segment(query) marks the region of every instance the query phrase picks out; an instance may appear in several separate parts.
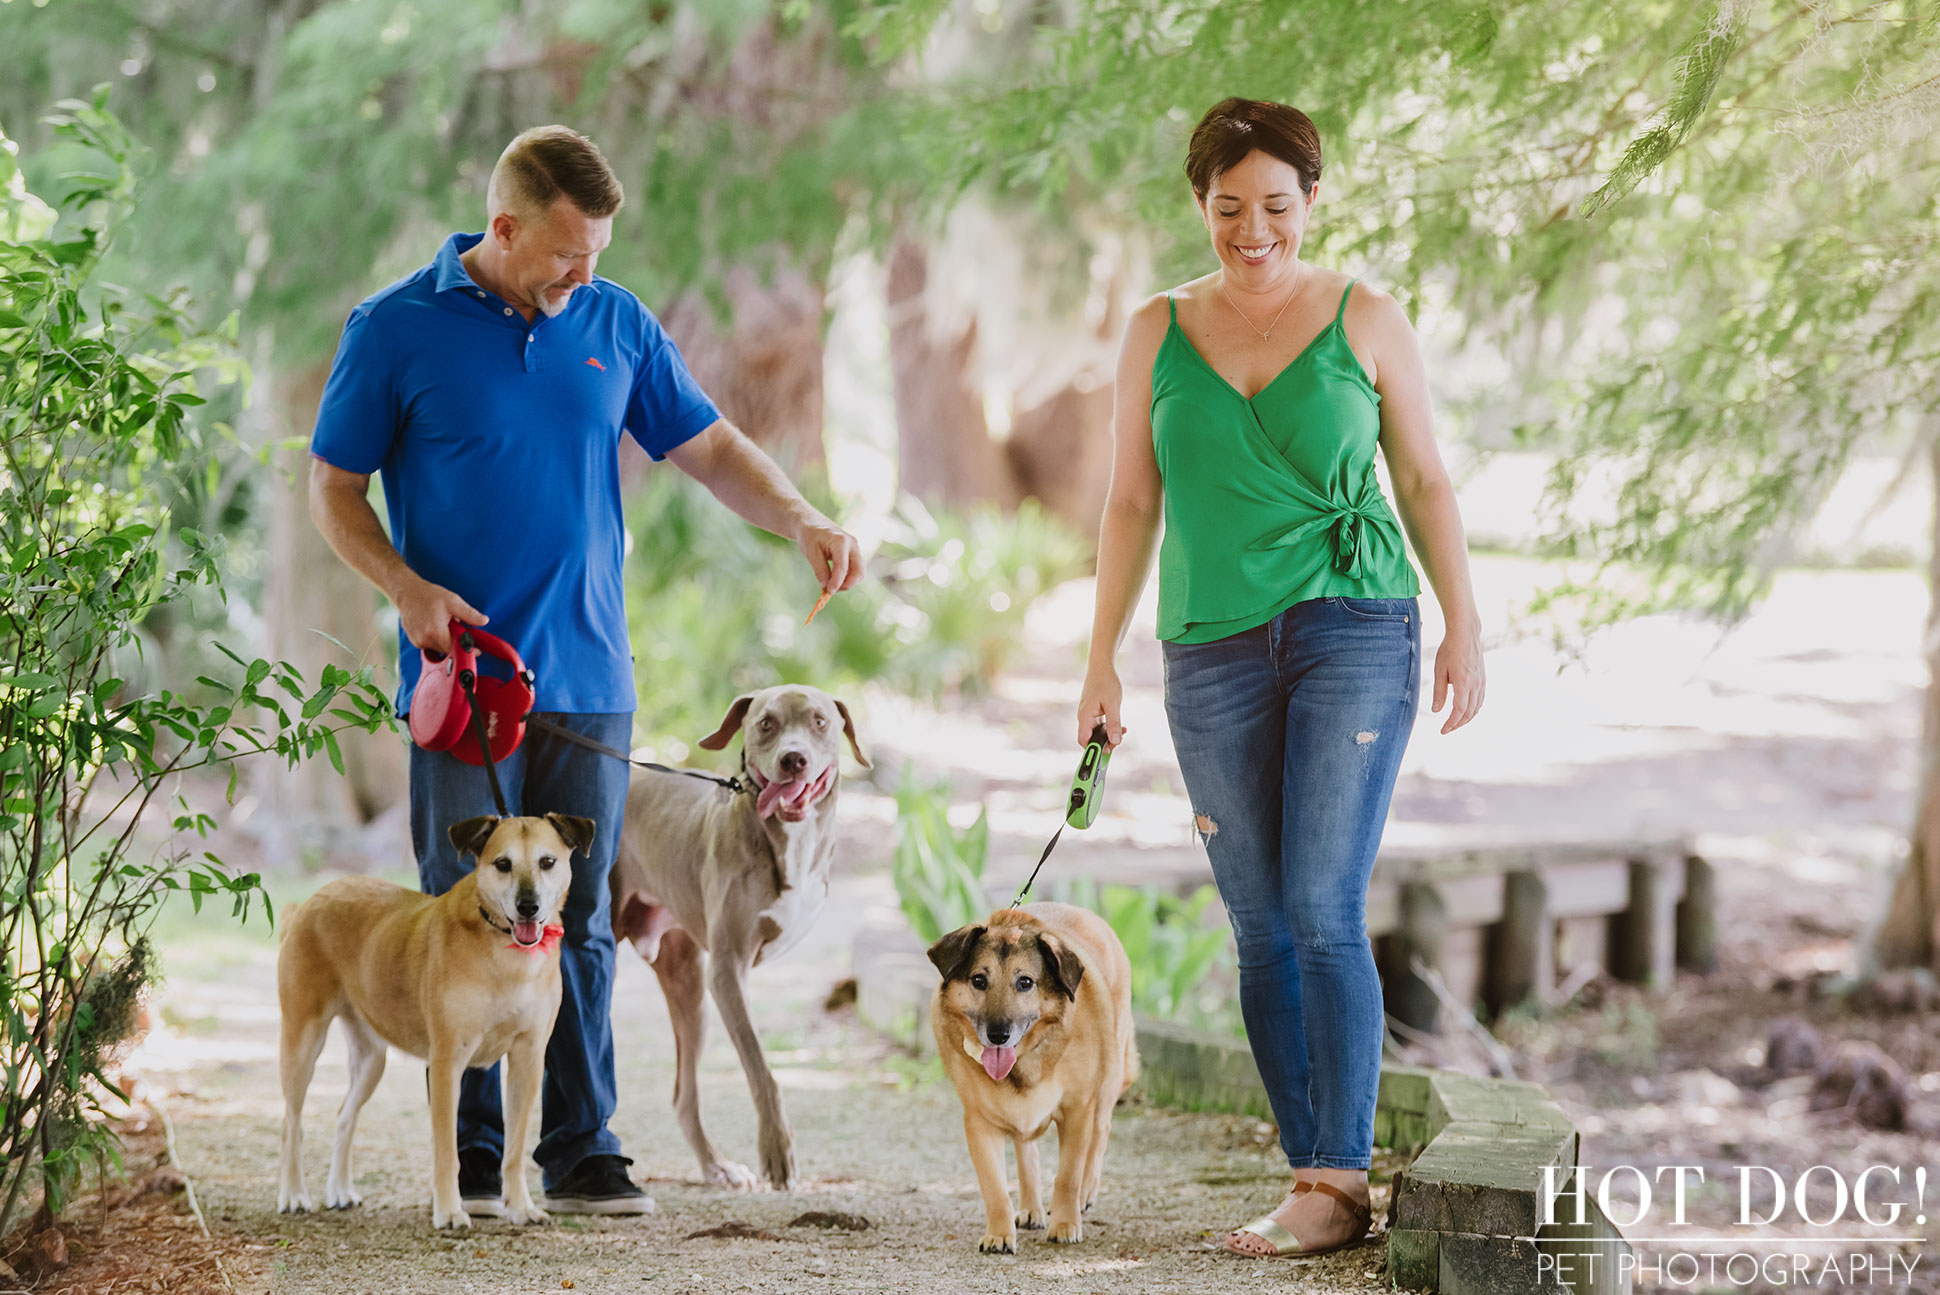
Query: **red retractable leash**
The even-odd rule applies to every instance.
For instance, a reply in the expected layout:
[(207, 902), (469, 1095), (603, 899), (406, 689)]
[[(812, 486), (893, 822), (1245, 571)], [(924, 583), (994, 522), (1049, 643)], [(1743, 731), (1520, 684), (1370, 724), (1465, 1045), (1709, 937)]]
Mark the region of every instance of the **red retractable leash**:
[[(452, 651), (443, 654), (424, 648), (420, 678), (412, 697), (409, 725), (412, 740), (427, 750), (446, 751), (465, 763), (485, 767), (500, 817), (508, 814), (494, 764), (510, 755), (521, 743), (536, 695), (535, 676), (512, 646), (496, 636), (454, 620), (449, 623)], [(481, 652), (510, 666), (512, 676), (503, 679), (479, 673)], [(469, 730), (474, 740), (469, 744), (462, 740)]]
[[(536, 700), (536, 677), (510, 643), (453, 619), (448, 626), (453, 649), (449, 654), (423, 649), (419, 681), (412, 696), (409, 727), (412, 740), (428, 751), (445, 751), (464, 762), (485, 768), (500, 817), (509, 814), (494, 765), (517, 750), (529, 726), (580, 746), (639, 767), (711, 781), (737, 795), (750, 789), (740, 778), (724, 778), (698, 770), (677, 769), (633, 757), (531, 712)], [(510, 666), (511, 678), (502, 679), (479, 672), (480, 655), (490, 656)]]

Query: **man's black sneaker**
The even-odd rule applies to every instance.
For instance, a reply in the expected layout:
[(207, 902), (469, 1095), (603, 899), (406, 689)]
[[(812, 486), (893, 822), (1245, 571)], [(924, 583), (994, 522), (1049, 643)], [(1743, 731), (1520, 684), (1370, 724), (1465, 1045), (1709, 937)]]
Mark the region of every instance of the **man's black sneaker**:
[(655, 1207), (652, 1198), (631, 1180), (626, 1169), (632, 1160), (615, 1154), (594, 1154), (584, 1158), (555, 1186), (546, 1190), (543, 1205), (550, 1212), (566, 1214), (636, 1215), (652, 1212)]
[(488, 1149), (473, 1147), (458, 1152), (458, 1171), (459, 1193), (467, 1215), (503, 1218), (507, 1213), (503, 1201), (501, 1157)]

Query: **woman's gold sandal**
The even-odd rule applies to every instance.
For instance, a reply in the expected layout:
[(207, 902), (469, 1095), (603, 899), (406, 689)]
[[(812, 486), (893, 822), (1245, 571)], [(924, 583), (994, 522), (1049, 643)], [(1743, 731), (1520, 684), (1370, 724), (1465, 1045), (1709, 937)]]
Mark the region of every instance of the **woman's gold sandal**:
[(1329, 1245), (1309, 1248), (1302, 1245), (1292, 1233), (1268, 1214), (1238, 1229), (1234, 1233), (1247, 1233), (1264, 1241), (1273, 1248), (1268, 1254), (1256, 1254), (1226, 1246), (1231, 1252), (1248, 1257), (1303, 1257), (1323, 1254), (1353, 1246), (1366, 1239), (1372, 1220), (1370, 1207), (1354, 1199), (1341, 1189), (1325, 1182), (1303, 1181), (1296, 1184), (1290, 1194), (1295, 1195), (1317, 1190), (1335, 1198), (1357, 1224), (1355, 1232), (1345, 1240)]

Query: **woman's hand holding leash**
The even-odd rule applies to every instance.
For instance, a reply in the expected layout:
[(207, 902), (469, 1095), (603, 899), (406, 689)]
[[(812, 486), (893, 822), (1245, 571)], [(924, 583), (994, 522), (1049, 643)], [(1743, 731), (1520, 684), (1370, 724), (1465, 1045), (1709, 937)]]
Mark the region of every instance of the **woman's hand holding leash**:
[(1468, 723), (1480, 709), (1485, 695), (1485, 674), (1479, 624), (1471, 622), (1463, 624), (1451, 624), (1437, 653), (1434, 671), (1433, 711), (1439, 714), (1445, 701), (1452, 699), (1448, 716), (1440, 732), (1446, 734)]
[(1115, 749), (1127, 731), (1121, 722), (1123, 687), (1113, 666), (1094, 664), (1087, 672), (1078, 709), (1077, 743), (1082, 746), (1090, 741), (1093, 728), (1102, 723), (1107, 733), (1107, 749)]

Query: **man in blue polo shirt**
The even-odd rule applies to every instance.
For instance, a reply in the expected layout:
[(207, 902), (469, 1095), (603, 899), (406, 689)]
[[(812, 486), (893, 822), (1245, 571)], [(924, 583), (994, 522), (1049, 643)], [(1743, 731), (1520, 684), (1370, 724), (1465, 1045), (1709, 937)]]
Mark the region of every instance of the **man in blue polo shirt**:
[[(450, 235), (431, 264), (358, 304), (345, 327), (312, 436), (311, 516), (338, 554), (388, 596), (400, 616), (400, 714), (409, 712), (422, 648), (448, 652), (450, 620), (485, 626), (514, 645), (537, 677), (536, 712), (609, 747), (627, 748), (636, 698), (622, 590), (623, 521), (618, 471), (620, 436), (631, 435), (656, 460), (669, 459), (750, 522), (797, 541), (825, 592), (850, 588), (861, 575), (856, 541), (808, 504), (768, 457), (717, 412), (655, 317), (627, 290), (593, 274), (624, 193), (593, 142), (562, 126), (524, 132), (502, 154), (489, 183), (487, 232)], [(551, 1211), (628, 1215), (652, 1209), (607, 1126), (616, 1102), (609, 1006), (614, 963), (607, 899), (628, 781), (627, 765), (537, 730), (497, 768), (512, 813), (584, 815), (598, 824), (590, 858), (576, 862), (563, 919), (561, 1008), (546, 1058), (538, 1161)], [(446, 836), (451, 823), (495, 812), (484, 769), (413, 746), (410, 779), (412, 837), (424, 891), (440, 894), (469, 872)], [(497, 1068), (465, 1071), (458, 1115), (461, 1193), (468, 1214), (501, 1214), (502, 1124)], [(390, 526), (388, 538), (366, 496), (371, 472), (381, 473)]]

